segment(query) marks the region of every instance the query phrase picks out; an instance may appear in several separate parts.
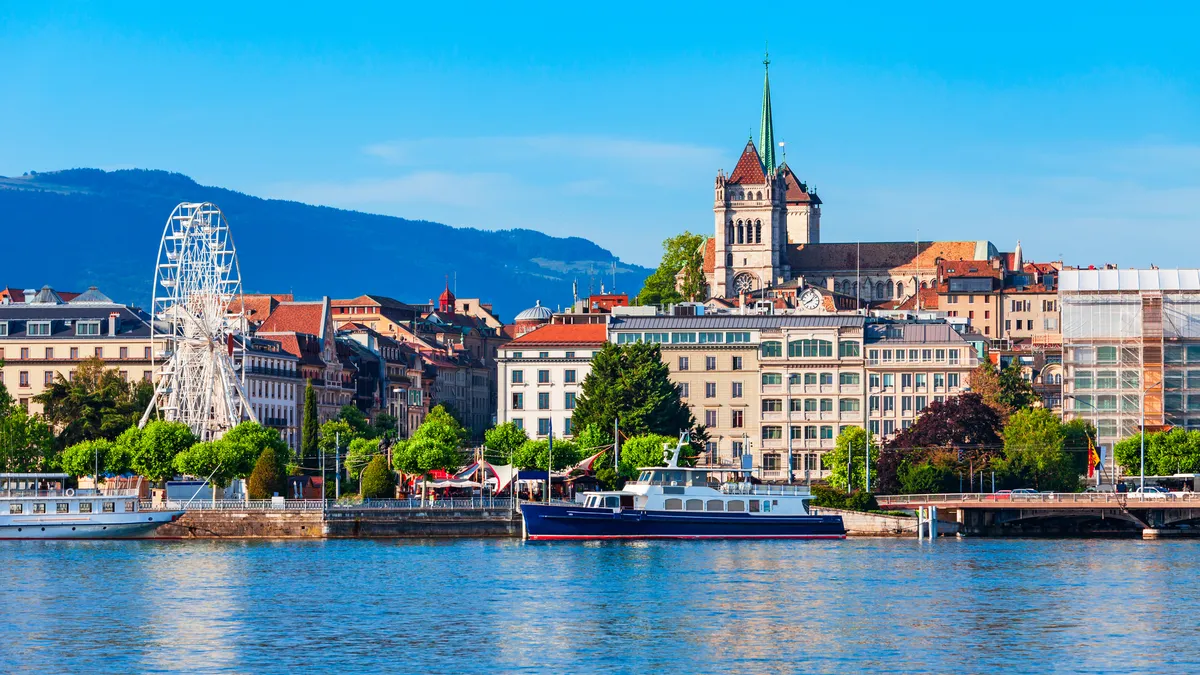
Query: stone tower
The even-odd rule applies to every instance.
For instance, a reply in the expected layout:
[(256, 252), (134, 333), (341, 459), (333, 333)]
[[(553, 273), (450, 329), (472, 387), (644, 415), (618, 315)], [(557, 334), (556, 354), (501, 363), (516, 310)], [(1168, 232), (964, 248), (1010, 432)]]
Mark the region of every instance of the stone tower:
[(782, 283), (790, 277), (784, 253), (786, 238), (786, 209), (784, 180), (774, 168), (766, 169), (751, 139), (746, 145), (732, 173), (728, 177), (719, 172), (715, 182), (714, 212), (716, 224), (714, 267), (716, 273), (711, 294), (722, 297), (730, 297)]

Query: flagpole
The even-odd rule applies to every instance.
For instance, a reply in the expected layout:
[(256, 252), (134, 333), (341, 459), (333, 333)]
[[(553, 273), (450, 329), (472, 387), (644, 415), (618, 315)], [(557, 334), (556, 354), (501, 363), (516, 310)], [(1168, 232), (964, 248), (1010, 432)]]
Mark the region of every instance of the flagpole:
[(552, 418), (550, 421), (548, 439), (548, 462), (546, 487), (545, 502), (548, 506), (550, 502), (551, 476), (553, 453), (553, 433)]

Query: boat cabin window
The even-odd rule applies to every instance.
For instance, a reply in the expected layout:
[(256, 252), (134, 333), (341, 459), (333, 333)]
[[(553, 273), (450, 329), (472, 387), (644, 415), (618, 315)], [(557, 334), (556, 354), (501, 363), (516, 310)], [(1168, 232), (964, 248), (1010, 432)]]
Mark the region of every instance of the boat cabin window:
[(649, 471), (643, 471), (640, 475), (638, 481), (642, 483), (650, 483), (652, 480), (653, 472)]
[(745, 511), (745, 505), (744, 501), (740, 500), (729, 500), (726, 505), (726, 510), (730, 512), (741, 512)]
[(19, 503), (9, 503), (9, 514), (19, 514), (23, 513), (23, 504)]
[(749, 500), (749, 511), (753, 513), (754, 512), (760, 512), (760, 501), (752, 499), (753, 500)]
[(56, 513), (69, 513), (69, 503), (63, 502), (56, 502)]
[(679, 485), (681, 486), (686, 484), (686, 472), (682, 471), (665, 471), (663, 472), (665, 484), (674, 485)]
[(771, 512), (772, 508), (772, 500), (762, 500), (762, 512), (766, 513)]
[(92, 503), (88, 502), (79, 502), (79, 513), (92, 513)]
[(626, 509), (630, 509), (634, 508), (634, 499), (633, 495), (620, 495), (620, 504), (621, 508)]
[(619, 508), (620, 504), (620, 497), (615, 495), (605, 496), (605, 506), (609, 508)]
[(698, 471), (689, 472), (689, 477), (690, 479), (689, 484), (693, 486), (706, 486), (708, 483), (708, 472)]
[(135, 504), (134, 500), (127, 500), (125, 503), (125, 509), (123, 509), (127, 512), (133, 512), (135, 509)]
[(703, 511), (703, 500), (699, 499), (688, 499), (686, 502), (686, 510), (691, 511)]
[(34, 513), (46, 513), (46, 503), (34, 503)]
[(707, 510), (709, 511), (724, 512), (724, 504), (723, 500), (718, 499), (714, 499), (707, 502)]
[(664, 505), (666, 510), (682, 510), (682, 500), (677, 498), (670, 498), (665, 500)]
[(104, 513), (111, 513), (115, 512), (115, 502), (103, 502), (102, 509)]

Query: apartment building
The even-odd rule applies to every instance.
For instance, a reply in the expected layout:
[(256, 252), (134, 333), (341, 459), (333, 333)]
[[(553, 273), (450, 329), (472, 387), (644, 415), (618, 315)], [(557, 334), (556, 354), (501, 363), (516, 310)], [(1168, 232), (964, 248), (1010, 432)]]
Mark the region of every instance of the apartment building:
[(1096, 426), (1099, 445), (1108, 450), (1119, 440), (1137, 434), (1143, 423), (1148, 432), (1169, 426), (1200, 430), (1200, 269), (1089, 269), (1061, 271), (1059, 282), (1063, 332), (1063, 404), (1065, 417), (1087, 419)]
[(116, 303), (92, 286), (84, 293), (58, 293), (48, 286), (39, 289), (7, 294), (0, 306), (0, 381), (17, 401), (31, 412), (40, 412), (42, 407), (33, 400), (59, 375), (69, 379), (80, 364), (89, 358), (101, 358), (109, 368), (117, 369), (123, 379), (152, 381), (154, 369), (148, 317), (139, 310)]
[(240, 339), (241, 349), (234, 350), (235, 364), (244, 365), (244, 382), (248, 399), (256, 417), (263, 426), (276, 429), (294, 453), (299, 451), (301, 439), (299, 429), (302, 412), (304, 383), (301, 377), (298, 357), (285, 351), (279, 341), (253, 337)]
[(868, 395), (867, 404), (870, 435), (886, 439), (914, 424), (921, 411), (931, 403), (943, 401), (968, 389), (970, 373), (979, 363), (976, 352), (952, 326), (942, 323), (898, 322), (868, 324), (865, 328), (865, 376)]
[(499, 348), (497, 360), (498, 372), (497, 423), (511, 422), (525, 429), (531, 438), (546, 438), (552, 429), (556, 437), (571, 437), (576, 432), (571, 420), (584, 378), (590, 373), (592, 356), (604, 346), (606, 339), (606, 326), (602, 323), (551, 323), (539, 327), (518, 337)]

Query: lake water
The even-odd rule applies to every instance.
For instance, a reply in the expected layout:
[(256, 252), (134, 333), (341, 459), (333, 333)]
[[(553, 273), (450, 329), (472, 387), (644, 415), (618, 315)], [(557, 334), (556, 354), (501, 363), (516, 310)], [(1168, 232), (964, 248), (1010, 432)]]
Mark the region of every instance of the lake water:
[(859, 540), (835, 542), (680, 542), (539, 544), (508, 540), (203, 542), (0, 542), (0, 589), (4, 607), (0, 629), (0, 673), (180, 673), (209, 672), (289, 673), (630, 672), (636, 673), (1075, 672), (1199, 672), (1196, 604), (1200, 542), (1112, 540)]

